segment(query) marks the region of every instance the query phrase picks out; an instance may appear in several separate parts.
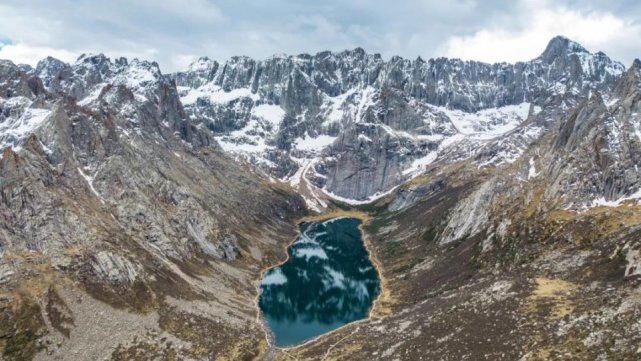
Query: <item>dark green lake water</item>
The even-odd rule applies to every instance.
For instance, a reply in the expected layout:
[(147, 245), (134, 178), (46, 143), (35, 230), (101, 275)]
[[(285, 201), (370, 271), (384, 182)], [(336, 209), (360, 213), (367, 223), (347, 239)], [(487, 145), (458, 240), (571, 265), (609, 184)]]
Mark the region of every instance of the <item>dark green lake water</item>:
[(276, 346), (283, 347), (295, 345), (332, 330), (352, 321), (367, 317), (373, 302), (380, 290), (380, 281), (376, 270), (371, 262), (364, 246), (359, 228), (360, 220), (353, 218), (335, 218), (327, 221), (304, 223), (300, 225), (302, 235), (288, 248), (289, 258), (287, 262), (264, 273), (261, 285), (262, 291), (259, 302), (263, 315), (275, 337)]

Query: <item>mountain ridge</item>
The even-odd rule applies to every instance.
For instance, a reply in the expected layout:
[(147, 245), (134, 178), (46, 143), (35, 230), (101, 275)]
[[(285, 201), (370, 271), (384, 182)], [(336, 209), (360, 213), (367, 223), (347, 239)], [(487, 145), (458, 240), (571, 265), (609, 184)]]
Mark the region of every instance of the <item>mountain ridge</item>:
[[(491, 64), (439, 58), (431, 60), (383, 59), (362, 50), (258, 60), (238, 56), (223, 64), (199, 58), (186, 72), (165, 75), (155, 62), (84, 54), (72, 65), (48, 57), (33, 69), (0, 60), (0, 303), (0, 350), (6, 359), (142, 359), (314, 359), (329, 357), (359, 360), (380, 359), (546, 359), (570, 355), (586, 359), (631, 358), (638, 356), (640, 248), (639, 223), (641, 192), (641, 63), (637, 59), (628, 70), (602, 53), (591, 53), (567, 38), (557, 37), (531, 62)], [(371, 317), (297, 348), (284, 351), (273, 348), (255, 304), (261, 273), (287, 257), (286, 247), (296, 237), (296, 222), (308, 214), (361, 216), (370, 254), (376, 259), (384, 288)]]
[[(103, 55), (81, 55), (73, 67), (48, 57), (32, 71), (43, 78), (43, 84), (55, 92), (66, 93), (86, 103), (91, 101), (88, 91), (107, 83), (125, 84), (138, 76), (143, 78), (129, 86), (143, 91), (139, 82), (175, 82), (188, 123), (211, 130), (201, 141), (208, 144), (216, 140), (227, 152), (247, 158), (278, 178), (297, 184), (310, 173), (307, 184), (308, 204), (317, 209), (323, 208), (327, 196), (359, 202), (384, 194), (416, 174), (416, 167), (424, 167), (443, 146), (436, 138), (448, 139), (459, 134), (466, 138), (470, 132), (461, 131), (460, 126), (469, 127), (466, 113), (477, 113), (496, 108), (496, 114), (504, 114), (503, 107), (519, 105), (522, 111), (507, 110), (513, 119), (504, 125), (495, 114), (485, 121), (481, 116), (472, 117), (487, 124), (488, 129), (497, 128), (485, 137), (499, 136), (498, 131), (513, 128), (527, 116), (525, 106), (553, 94), (574, 93), (578, 95), (610, 86), (623, 72), (623, 66), (601, 53), (592, 54), (575, 42), (560, 36), (552, 39), (539, 57), (527, 62), (491, 64), (443, 58), (410, 61), (397, 56), (384, 61), (380, 55), (367, 53), (361, 48), (334, 53), (329, 51), (280, 57), (274, 56), (260, 62), (244, 56), (233, 57), (222, 65), (203, 56), (190, 65), (187, 72), (163, 75), (157, 63), (120, 58), (113, 62)], [(379, 139), (386, 135), (371, 127), (380, 127), (393, 138), (398, 138), (402, 145), (374, 144), (385, 149), (374, 158), (366, 159), (353, 148), (366, 139)], [(520, 150), (516, 145), (502, 157), (486, 159), (485, 164), (500, 164), (514, 158)], [(339, 139), (343, 144), (334, 144), (338, 134), (350, 127), (358, 128), (351, 139)], [(315, 144), (324, 149), (306, 150), (304, 144)], [(355, 169), (365, 169), (367, 174), (352, 175)], [(455, 113), (430, 106), (459, 110), (464, 113)], [(397, 110), (381, 113), (376, 107)], [(302, 168), (309, 168), (302, 174), (296, 175)], [(403, 106), (388, 107), (388, 102)]]

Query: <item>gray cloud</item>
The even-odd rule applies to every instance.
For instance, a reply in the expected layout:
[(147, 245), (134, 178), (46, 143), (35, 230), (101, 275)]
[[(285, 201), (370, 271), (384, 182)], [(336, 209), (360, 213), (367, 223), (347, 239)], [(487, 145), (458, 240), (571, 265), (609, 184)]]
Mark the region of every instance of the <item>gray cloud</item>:
[[(111, 56), (126, 56), (157, 60), (165, 71), (173, 71), (183, 67), (194, 57), (206, 55), (221, 61), (233, 55), (247, 55), (262, 58), (278, 53), (299, 53), (362, 47), (371, 52), (379, 52), (385, 56), (400, 55), (411, 58), (421, 56), (425, 58), (448, 55), (490, 61), (509, 60), (525, 60), (542, 51), (548, 36), (558, 33), (575, 38), (592, 50), (603, 50), (614, 58), (629, 64), (633, 58), (641, 56), (641, 40), (638, 36), (640, 28), (641, 6), (635, 1), (545, 1), (523, 0), (510, 2), (465, 0), (451, 1), (413, 0), (400, 1), (364, 0), (341, 1), (251, 0), (245, 1), (227, 0), (105, 1), (71, 0), (48, 1), (44, 0), (4, 0), (0, 7), (0, 43), (11, 43), (0, 48), (0, 57), (33, 64), (40, 58), (50, 54), (70, 61), (82, 52), (103, 52)], [(616, 27), (616, 32), (599, 31), (595, 26)], [(579, 33), (580, 27), (562, 21), (583, 24), (586, 30)], [(528, 49), (519, 49), (519, 42), (527, 42)]]

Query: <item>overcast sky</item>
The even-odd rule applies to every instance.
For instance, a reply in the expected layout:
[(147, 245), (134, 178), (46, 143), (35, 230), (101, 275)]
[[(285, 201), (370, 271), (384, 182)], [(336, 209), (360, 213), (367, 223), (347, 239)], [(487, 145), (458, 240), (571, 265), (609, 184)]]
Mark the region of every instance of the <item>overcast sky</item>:
[(261, 59), (277, 53), (294, 54), (327, 50), (342, 50), (359, 46), (387, 57), (398, 55), (410, 58), (446, 56), (490, 62), (528, 60), (540, 54), (551, 37), (559, 33), (579, 42), (592, 51), (601, 50), (628, 66), (636, 56), (641, 58), (641, 2), (634, 0), (551, 1), (520, 0), (516, 1), (474, 0), (323, 0), (114, 0), (110, 1), (70, 0), (2, 0), (0, 7), (0, 58), (31, 64), (48, 55), (72, 62), (82, 53), (103, 52), (110, 56), (135, 57), (158, 61), (165, 72), (181, 69), (198, 56), (206, 55), (214, 59), (223, 60), (233, 55), (247, 55)]

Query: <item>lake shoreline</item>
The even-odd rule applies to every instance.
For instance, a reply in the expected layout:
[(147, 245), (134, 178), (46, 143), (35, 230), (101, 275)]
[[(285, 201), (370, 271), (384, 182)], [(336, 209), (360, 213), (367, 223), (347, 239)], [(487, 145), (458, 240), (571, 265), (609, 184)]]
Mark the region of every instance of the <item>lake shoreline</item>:
[[(353, 218), (361, 221), (358, 227), (362, 244), (373, 267), (375, 268), (379, 283), (379, 291), (377, 295), (373, 300), (367, 317), (352, 321), (334, 329), (309, 339), (299, 344), (281, 347), (275, 344), (274, 335), (265, 318), (259, 304), (262, 291), (260, 281), (257, 285), (258, 291), (256, 298), (256, 306), (258, 314), (258, 320), (265, 333), (268, 346), (267, 355), (266, 359), (273, 359), (277, 353), (281, 352), (287, 355), (289, 351), (293, 351), (300, 348), (305, 347), (349, 326), (357, 326), (362, 323), (375, 319), (379, 319), (390, 314), (390, 310), (382, 305), (390, 302), (391, 298), (389, 292), (388, 283), (383, 273), (383, 269), (382, 264), (376, 255), (369, 235), (365, 230), (365, 226), (371, 222), (372, 216), (366, 212), (355, 210), (345, 210), (337, 209), (328, 212), (299, 218), (294, 222), (298, 227), (298, 234), (292, 241), (285, 245), (286, 259), (261, 271), (260, 276), (261, 281), (264, 277), (266, 272), (287, 263), (291, 258), (289, 250), (292, 245), (301, 237), (302, 233), (300, 227), (301, 223), (308, 222), (318, 222), (341, 218)], [(328, 350), (328, 352), (336, 345), (334, 344)]]

